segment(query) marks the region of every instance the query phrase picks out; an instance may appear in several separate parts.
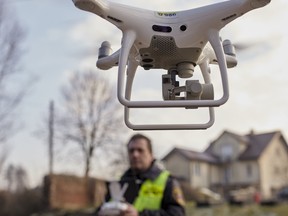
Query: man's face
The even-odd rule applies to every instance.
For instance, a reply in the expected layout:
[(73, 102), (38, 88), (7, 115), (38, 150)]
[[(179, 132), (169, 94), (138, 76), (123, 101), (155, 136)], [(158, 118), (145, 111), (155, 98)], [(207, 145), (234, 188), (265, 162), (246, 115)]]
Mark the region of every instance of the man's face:
[(143, 171), (147, 170), (150, 166), (153, 160), (153, 157), (151, 152), (149, 151), (147, 141), (144, 139), (140, 138), (130, 142), (128, 146), (128, 152), (130, 164), (131, 169), (138, 171)]

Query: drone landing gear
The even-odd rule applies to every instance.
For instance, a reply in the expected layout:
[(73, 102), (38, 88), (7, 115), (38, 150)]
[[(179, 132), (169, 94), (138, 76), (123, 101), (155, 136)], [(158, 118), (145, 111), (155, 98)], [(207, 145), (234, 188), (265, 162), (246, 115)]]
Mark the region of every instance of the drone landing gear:
[[(213, 87), (211, 83), (200, 84), (198, 81), (187, 81), (185, 86), (179, 87), (172, 71), (163, 77), (163, 95), (164, 101), (131, 101), (131, 93), (134, 76), (139, 64), (130, 53), (136, 38), (136, 33), (130, 30), (123, 33), (122, 48), (120, 52), (118, 70), (118, 89), (117, 94), (119, 101), (125, 106), (125, 114), (124, 116), (126, 125), (133, 130), (189, 130), (206, 129), (210, 127), (214, 124), (214, 108), (223, 104), (227, 101), (229, 96), (227, 71), (226, 62), (222, 45), (219, 38), (219, 32), (211, 30), (209, 34), (209, 40), (215, 52), (218, 62), (220, 71), (223, 90), (223, 97), (217, 100), (213, 100)], [(209, 114), (210, 118), (208, 122), (199, 124), (139, 124), (137, 125), (130, 122), (130, 108), (170, 108), (172, 107), (177, 108), (181, 107), (184, 108), (197, 108), (205, 107), (209, 109)], [(126, 66), (127, 68), (127, 72), (126, 87), (124, 92), (125, 80), (125, 76)], [(181, 92), (185, 92), (185, 97), (180, 97)], [(210, 79), (204, 78), (205, 82)], [(205, 64), (201, 66), (205, 69)]]
[[(165, 101), (184, 100), (201, 100), (205, 99), (212, 100), (214, 96), (213, 93), (213, 84), (201, 84), (196, 80), (187, 80), (185, 86), (179, 86), (179, 82), (176, 79), (176, 73), (172, 71), (172, 72), (162, 76), (162, 80), (163, 98)], [(206, 129), (210, 127), (214, 124), (215, 116), (213, 107), (209, 107), (209, 120), (207, 123), (195, 124), (141, 124), (135, 124), (131, 123), (130, 118), (130, 107), (125, 106), (125, 111), (124, 116), (126, 125), (130, 128), (134, 130), (187, 130)], [(127, 69), (127, 75), (125, 98), (130, 101), (131, 95), (132, 85), (135, 73), (138, 65), (137, 62), (130, 62), (129, 66)], [(196, 106), (187, 106), (186, 109), (193, 109), (199, 108)], [(180, 94), (184, 92), (186, 97), (181, 97)], [(141, 106), (136, 108), (142, 108)], [(154, 106), (149, 108), (155, 108)], [(142, 107), (145, 108), (145, 106)]]

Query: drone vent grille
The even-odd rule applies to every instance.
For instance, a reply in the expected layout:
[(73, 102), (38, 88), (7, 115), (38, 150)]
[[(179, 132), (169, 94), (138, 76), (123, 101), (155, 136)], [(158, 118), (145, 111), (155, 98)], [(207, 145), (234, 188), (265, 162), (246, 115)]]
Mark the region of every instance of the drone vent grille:
[(174, 38), (169, 36), (164, 36), (154, 35), (151, 40), (150, 46), (146, 48), (141, 48), (139, 51), (142, 58), (141, 65), (143, 67), (146, 69), (157, 68), (167, 69), (168, 70), (172, 68), (176, 68), (179, 63), (184, 62), (196, 62), (201, 52), (201, 49), (194, 47), (181, 48), (177, 47), (176, 43)]
[(172, 37), (158, 36), (154, 36), (151, 44), (153, 49), (156, 55), (157, 52), (160, 55), (172, 55), (176, 54), (177, 47), (176, 47), (174, 39)]

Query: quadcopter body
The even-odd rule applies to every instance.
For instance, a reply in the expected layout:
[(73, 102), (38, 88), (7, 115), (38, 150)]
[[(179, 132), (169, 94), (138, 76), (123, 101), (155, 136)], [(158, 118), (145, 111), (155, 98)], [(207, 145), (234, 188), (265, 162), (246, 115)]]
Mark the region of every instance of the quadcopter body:
[[(229, 99), (229, 93), (227, 69), (237, 65), (237, 59), (233, 44), (228, 40), (221, 41), (219, 33), (222, 28), (232, 21), (250, 11), (267, 5), (272, 0), (229, 0), (209, 5), (182, 11), (153, 11), (129, 6), (103, 0), (72, 0), (77, 8), (91, 12), (110, 22), (121, 30), (123, 34), (121, 48), (112, 54), (110, 43), (106, 41), (101, 44), (98, 55), (97, 67), (105, 71), (117, 65), (118, 71), (117, 95), (119, 100), (125, 107), (125, 122), (128, 127), (137, 130), (163, 130), (206, 129), (214, 124), (214, 108), (222, 105)], [(129, 118), (129, 109), (134, 108), (169, 108), (171, 107), (180, 107), (188, 109), (203, 108), (208, 108), (210, 117), (209, 121), (199, 124), (148, 124), (134, 125)], [(131, 92), (134, 78), (136, 71), (139, 66), (146, 70), (157, 69), (167, 70), (167, 74), (162, 75), (162, 101), (131, 101)], [(214, 99), (214, 91), (210, 76), (210, 64), (218, 64), (220, 73), (223, 93), (221, 99)], [(193, 75), (196, 66), (200, 67), (204, 83), (197, 80), (189, 80)], [(187, 79), (184, 86), (180, 86), (177, 77)]]

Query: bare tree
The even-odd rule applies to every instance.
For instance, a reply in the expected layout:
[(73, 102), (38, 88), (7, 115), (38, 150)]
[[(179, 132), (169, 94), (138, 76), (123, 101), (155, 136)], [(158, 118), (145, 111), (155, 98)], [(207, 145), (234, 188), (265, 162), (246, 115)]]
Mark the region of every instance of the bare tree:
[(4, 145), (1, 145), (1, 141), (0, 144), (0, 174), (2, 169), (3, 169), (5, 161), (6, 161), (8, 154), (9, 150), (8, 152), (8, 147)]
[(7, 150), (3, 151), (4, 144), (11, 136), (15, 131), (16, 121), (15, 116), (15, 112), (23, 98), (26, 92), (27, 88), (25, 87), (19, 87), (15, 83), (15, 78), (20, 70), (19, 66), (21, 54), (21, 43), (23, 40), (24, 33), (22, 29), (19, 25), (13, 18), (9, 12), (4, 0), (0, 0), (0, 5), (0, 71), (0, 172), (3, 166), (5, 159), (7, 155)]
[(7, 168), (5, 175), (5, 177), (7, 181), (7, 190), (10, 192), (21, 192), (28, 188), (27, 187), (28, 182), (27, 173), (25, 169), (21, 166), (15, 166), (12, 164), (10, 164)]
[(22, 166), (18, 166), (18, 168), (17, 166), (15, 171), (16, 185), (16, 191), (18, 192), (22, 192), (28, 188), (28, 175), (26, 171)]
[[(91, 160), (96, 149), (98, 150), (109, 146), (111, 151), (111, 145), (115, 143), (114, 148), (118, 145), (115, 144), (121, 144), (121, 133), (125, 127), (123, 127), (122, 110), (120, 105), (117, 100), (109, 82), (94, 71), (89, 71), (87, 72), (75, 72), (69, 81), (68, 85), (63, 87), (64, 110), (61, 121), (61, 132), (67, 141), (76, 143), (80, 148), (84, 158), (85, 166), (84, 176), (87, 178), (89, 175), (91, 167)], [(102, 151), (103, 155), (107, 151)]]
[(14, 183), (14, 177), (15, 169), (14, 165), (10, 164), (7, 168), (6, 172), (5, 173), (5, 177), (7, 181), (7, 189), (8, 191), (12, 191)]

